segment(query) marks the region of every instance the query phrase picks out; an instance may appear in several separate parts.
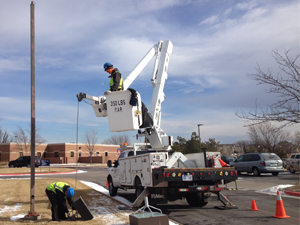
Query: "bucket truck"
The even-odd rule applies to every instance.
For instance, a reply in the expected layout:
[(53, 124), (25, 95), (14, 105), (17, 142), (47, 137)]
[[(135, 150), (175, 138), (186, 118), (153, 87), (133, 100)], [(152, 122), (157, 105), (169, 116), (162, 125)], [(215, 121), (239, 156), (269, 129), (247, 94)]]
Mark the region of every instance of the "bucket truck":
[[(168, 76), (167, 72), (172, 51), (173, 45), (170, 40), (166, 41), (160, 41), (153, 46), (123, 82), (124, 90), (113, 92), (106, 92), (105, 96), (92, 96), (85, 93), (77, 93), (78, 102), (84, 99), (91, 100), (96, 117), (108, 117), (109, 128), (111, 132), (131, 131), (135, 130), (138, 131), (138, 136), (147, 138), (151, 146), (151, 149), (141, 147), (145, 144), (134, 144), (132, 149), (125, 150), (114, 163), (108, 161), (108, 172), (107, 181), (109, 185), (109, 192), (111, 196), (117, 195), (117, 189), (135, 189), (136, 199), (132, 207), (139, 207), (143, 201), (145, 195), (148, 195), (150, 204), (167, 203), (167, 201), (174, 201), (178, 199), (186, 198), (189, 205), (193, 207), (201, 207), (206, 205), (209, 196), (213, 193), (222, 202), (225, 207), (233, 207), (233, 204), (219, 192), (224, 188), (219, 187), (219, 184), (232, 182), (237, 180), (238, 175), (236, 170), (232, 167), (214, 168), (194, 168), (186, 157), (181, 152), (172, 152), (173, 137), (166, 134), (160, 127), (161, 121), (161, 104), (165, 99), (164, 86)], [(141, 99), (141, 95), (136, 90), (129, 88), (132, 83), (144, 68), (155, 57), (151, 81), (153, 87), (153, 91), (151, 105), (149, 111)]]

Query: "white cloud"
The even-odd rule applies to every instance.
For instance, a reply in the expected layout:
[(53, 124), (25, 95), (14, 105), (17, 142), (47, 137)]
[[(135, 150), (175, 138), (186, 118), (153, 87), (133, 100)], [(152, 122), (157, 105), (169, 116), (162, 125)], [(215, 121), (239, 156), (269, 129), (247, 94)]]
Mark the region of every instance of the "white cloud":
[[(175, 125), (181, 127), (198, 120), (205, 120), (205, 124), (211, 123), (213, 128), (215, 121), (235, 135), (239, 135), (240, 120), (233, 116), (231, 125), (226, 123), (228, 116), (234, 114), (234, 107), (248, 109), (253, 106), (256, 96), (263, 106), (275, 98), (266, 96), (262, 87), (255, 86), (254, 82), (248, 80), (245, 75), (254, 72), (254, 66), (261, 65), (263, 70), (269, 68), (276, 73), (278, 68), (275, 62), (270, 56), (272, 50), (277, 48), (279, 52), (290, 48), (293, 55), (298, 54), (299, 40), (299, 14), (298, 1), (279, 2), (261, 1), (239, 1), (232, 4), (228, 2), (217, 6), (209, 1), (179, 1), (121, 1), (114, 0), (106, 3), (95, 1), (36, 1), (36, 57), (37, 81), (37, 119), (46, 129), (54, 124), (66, 130), (75, 125), (77, 108), (75, 94), (82, 90), (93, 95), (101, 95), (107, 87), (108, 79), (102, 68), (104, 62), (110, 62), (120, 69), (125, 78), (152, 46), (159, 40), (171, 40), (174, 45), (168, 72), (169, 76), (165, 90), (167, 97), (163, 113), (167, 113), (171, 118), (174, 108), (169, 110), (170, 105), (178, 106), (180, 113), (169, 120), (174, 127), (164, 123), (162, 128), (167, 132), (175, 130)], [(0, 101), (1, 108), (0, 117), (7, 118), (5, 124), (21, 123), (29, 120), (30, 108), (29, 78), (24, 79), (30, 71), (29, 3), (12, 1), (0, 1), (0, 32), (1, 36), (0, 51), (1, 96)], [(92, 107), (80, 103), (80, 123), (85, 128), (96, 126), (104, 132), (108, 121), (104, 118), (95, 118)], [(138, 89), (146, 101), (150, 102), (153, 88), (150, 83), (153, 62), (150, 63), (132, 85)], [(191, 8), (203, 7), (209, 6), (203, 15), (192, 13)], [(178, 129), (179, 132), (190, 134), (194, 129), (192, 125), (186, 129)], [(215, 135), (228, 134), (223, 129)], [(195, 110), (199, 113), (199, 117), (192, 115)], [(185, 16), (178, 19), (180, 11)], [(199, 20), (204, 26), (199, 27)], [(110, 135), (107, 128), (105, 135)]]
[(242, 10), (250, 10), (254, 8), (257, 4), (255, 1), (247, 1), (249, 2), (238, 3), (236, 6), (237, 9)]
[(213, 16), (212, 16), (206, 19), (199, 23), (201, 24), (198, 25), (210, 25), (214, 24), (219, 21), (219, 17), (215, 15)]

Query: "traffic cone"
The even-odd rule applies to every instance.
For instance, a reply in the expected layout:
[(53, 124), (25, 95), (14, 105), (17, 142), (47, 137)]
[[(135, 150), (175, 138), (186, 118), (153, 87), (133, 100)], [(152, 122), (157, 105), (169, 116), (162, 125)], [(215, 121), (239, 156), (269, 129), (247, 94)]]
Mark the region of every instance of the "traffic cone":
[(252, 200), (252, 204), (251, 211), (258, 211), (258, 209), (256, 205), (255, 200)]
[(219, 158), (220, 159), (218, 159), (222, 167), (226, 166), (227, 165), (224, 161)]
[(283, 203), (280, 193), (280, 191), (277, 191), (277, 195), (276, 208), (276, 215), (271, 216), (277, 218), (290, 218), (290, 216), (286, 215), (286, 214)]
[(109, 184), (107, 180), (106, 185), (106, 187), (109, 187)]

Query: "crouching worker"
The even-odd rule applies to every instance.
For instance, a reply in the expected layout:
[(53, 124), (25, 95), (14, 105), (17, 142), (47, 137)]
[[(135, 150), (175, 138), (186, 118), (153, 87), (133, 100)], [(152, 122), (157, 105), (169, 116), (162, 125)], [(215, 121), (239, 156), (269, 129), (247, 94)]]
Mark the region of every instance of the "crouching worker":
[(64, 182), (56, 182), (47, 186), (46, 190), (45, 190), (48, 197), (51, 203), (52, 207), (51, 206), (52, 216), (52, 220), (55, 221), (65, 220), (68, 219), (65, 214), (66, 213), (67, 213), (69, 218), (69, 212), (66, 204), (66, 200), (67, 198), (69, 204), (73, 209), (72, 204), (73, 204), (72, 197), (73, 197), (75, 193), (74, 189), (70, 187), (70, 185)]

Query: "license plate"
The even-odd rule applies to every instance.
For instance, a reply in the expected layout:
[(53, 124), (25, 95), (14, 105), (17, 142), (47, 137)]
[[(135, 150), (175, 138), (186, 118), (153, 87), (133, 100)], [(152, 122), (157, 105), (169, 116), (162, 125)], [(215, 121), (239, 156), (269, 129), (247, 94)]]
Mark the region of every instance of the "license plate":
[(270, 164), (270, 166), (277, 166), (277, 164)]
[(193, 179), (192, 180), (192, 175), (182, 175), (182, 180), (185, 181), (192, 181)]

